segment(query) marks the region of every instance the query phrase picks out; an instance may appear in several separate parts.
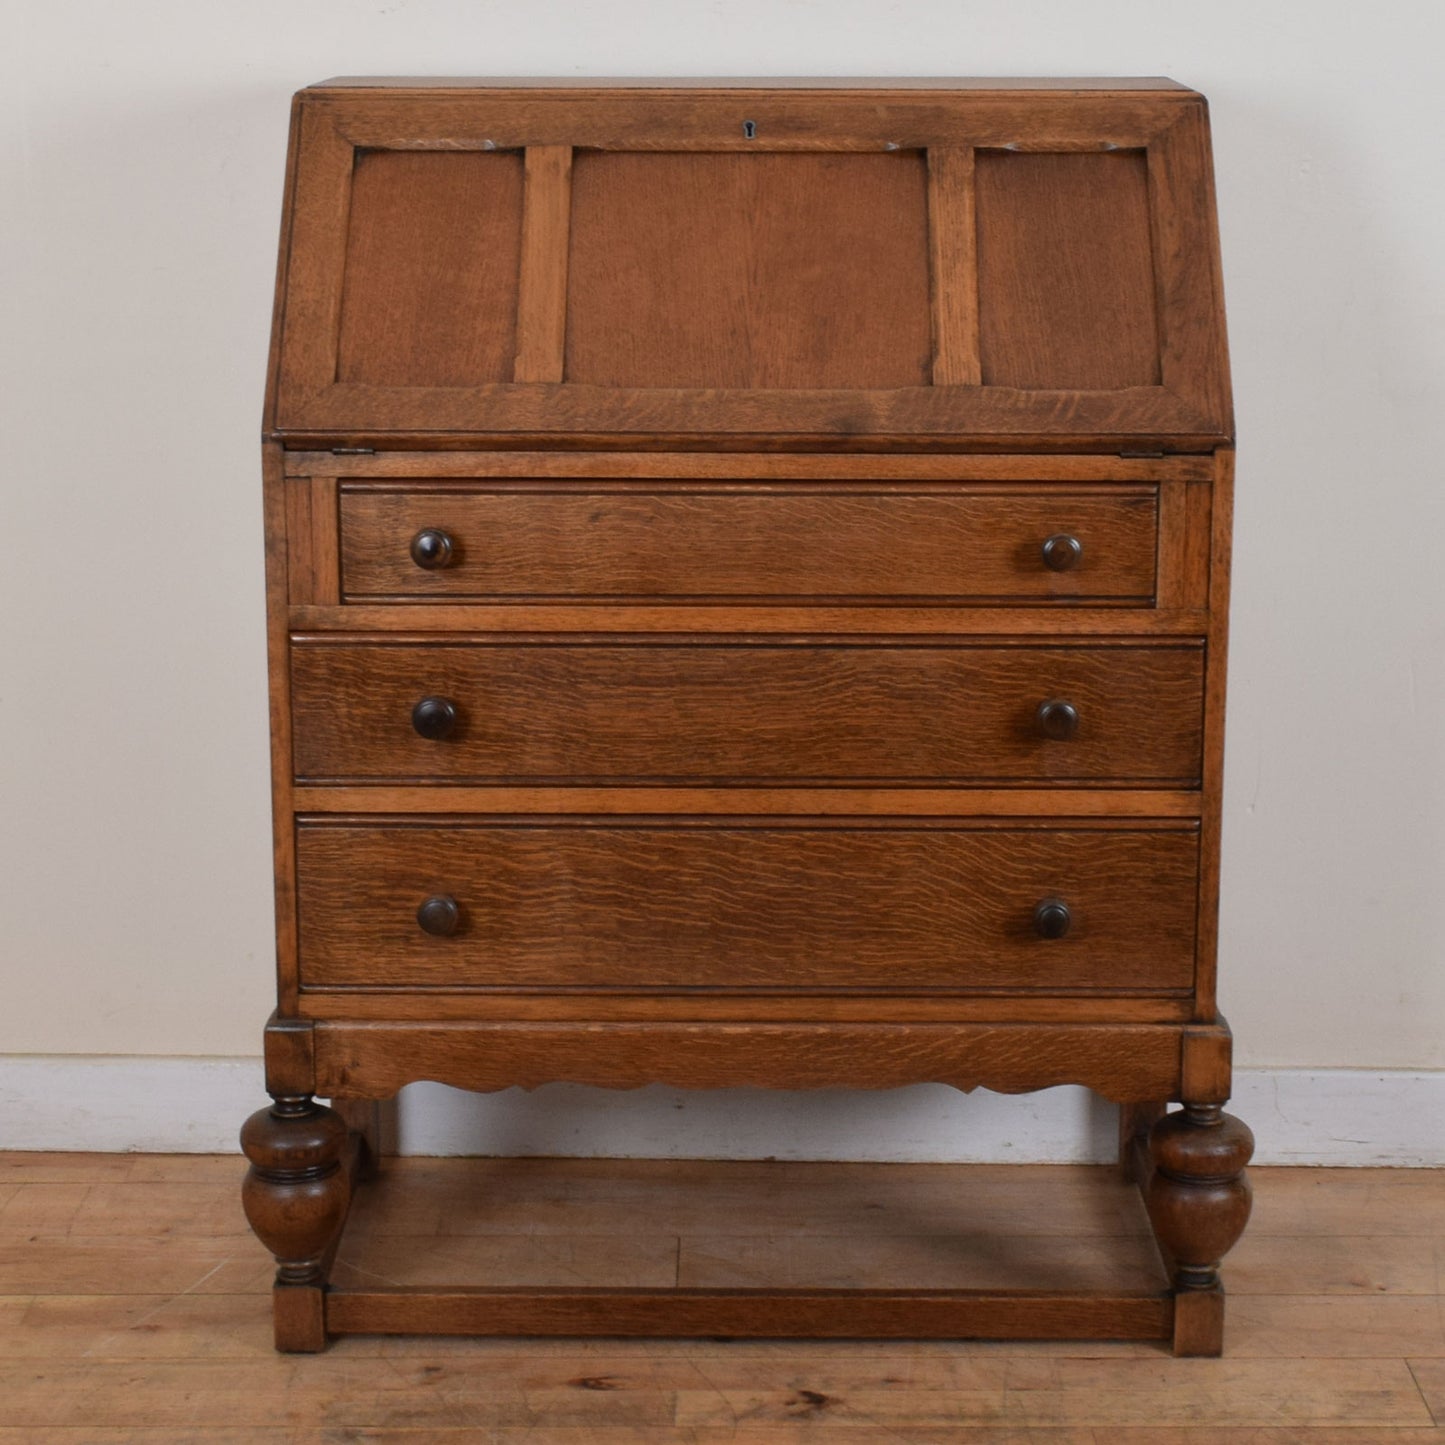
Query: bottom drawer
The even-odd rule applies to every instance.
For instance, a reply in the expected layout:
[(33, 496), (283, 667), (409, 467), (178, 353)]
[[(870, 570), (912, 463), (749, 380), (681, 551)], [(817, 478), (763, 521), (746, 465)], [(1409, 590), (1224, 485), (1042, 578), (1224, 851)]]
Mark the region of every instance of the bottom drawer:
[(300, 977), (302, 987), (737, 989), (1025, 989), (1188, 990), (1193, 984), (1199, 837), (1193, 823), (1031, 825), (917, 821), (834, 825), (695, 821), (416, 821), (369, 823), (304, 820), (297, 826)]

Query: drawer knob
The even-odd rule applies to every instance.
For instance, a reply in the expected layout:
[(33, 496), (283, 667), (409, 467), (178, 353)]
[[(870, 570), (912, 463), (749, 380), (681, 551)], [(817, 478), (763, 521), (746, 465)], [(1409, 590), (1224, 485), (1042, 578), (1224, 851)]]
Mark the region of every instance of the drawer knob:
[(1041, 900), (1034, 909), (1033, 922), (1035, 931), (1040, 938), (1048, 940), (1062, 939), (1070, 930), (1073, 921), (1070, 909), (1063, 900), (1055, 898)]
[(420, 928), (427, 934), (439, 937), (447, 937), (456, 933), (461, 921), (461, 910), (455, 899), (447, 895), (436, 895), (426, 899), (418, 908), (416, 916)]
[(437, 696), (428, 696), (417, 702), (412, 711), (412, 726), (419, 736), (432, 740), (445, 740), (454, 733), (458, 719), (458, 711), (453, 701)]
[(1068, 741), (1076, 735), (1079, 724), (1079, 713), (1071, 703), (1061, 700), (1047, 700), (1039, 704), (1036, 714), (1036, 721), (1039, 732), (1047, 739), (1058, 741)]
[(428, 570), (440, 570), (449, 566), (453, 556), (453, 541), (445, 531), (435, 528), (425, 528), (417, 533), (410, 544), (410, 554), (416, 566)]
[(1068, 534), (1059, 533), (1049, 537), (1043, 542), (1041, 550), (1045, 567), (1057, 572), (1069, 571), (1077, 565), (1082, 555), (1082, 545), (1078, 538)]

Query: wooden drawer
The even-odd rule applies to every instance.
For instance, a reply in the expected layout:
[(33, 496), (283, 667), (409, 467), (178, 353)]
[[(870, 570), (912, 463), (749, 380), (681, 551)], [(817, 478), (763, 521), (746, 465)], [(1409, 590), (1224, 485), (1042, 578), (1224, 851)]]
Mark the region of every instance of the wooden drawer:
[(910, 599), (957, 603), (1093, 601), (1146, 604), (1155, 594), (1159, 494), (1156, 486), (837, 484), (778, 485), (663, 483), (350, 484), (340, 492), (341, 584), (345, 600), (752, 599)]
[[(1024, 826), (949, 822), (822, 825), (722, 824), (704, 820), (599, 824), (511, 822), (302, 822), (297, 831), (302, 986), (787, 989), (798, 988), (1187, 990), (1193, 981), (1198, 854), (1198, 833), (1188, 824)], [(449, 937), (423, 931), (417, 910), (433, 897), (454, 900), (459, 922)], [(1044, 901), (1061, 900), (1071, 917), (1064, 937), (1041, 938), (1034, 913)]]
[[(297, 638), (292, 654), (295, 768), (303, 780), (594, 781), (910, 781), (1193, 784), (1200, 774), (1204, 649), (1192, 643), (1134, 645), (523, 643), (418, 643)], [(445, 739), (420, 736), (413, 710), (428, 697), (453, 707), (456, 722)], [(1068, 704), (1078, 716), (1073, 737), (1049, 737), (1039, 714), (1043, 704)]]

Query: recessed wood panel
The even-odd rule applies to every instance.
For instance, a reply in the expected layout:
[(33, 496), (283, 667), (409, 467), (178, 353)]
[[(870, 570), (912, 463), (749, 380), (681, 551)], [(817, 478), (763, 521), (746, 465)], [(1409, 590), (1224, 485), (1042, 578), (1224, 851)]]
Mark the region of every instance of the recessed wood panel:
[(926, 169), (922, 151), (868, 154), (578, 153), (574, 162), (565, 381), (601, 387), (893, 389), (929, 383), (931, 362)]
[[(749, 487), (739, 482), (724, 488), (692, 483), (555, 486), (348, 488), (342, 491), (340, 536), (347, 598), (886, 598), (1146, 601), (1154, 593), (1159, 493), (1154, 487), (920, 488)], [(428, 570), (413, 561), (409, 544), (424, 529), (440, 529), (451, 542), (448, 566)], [(1043, 543), (1055, 535), (1073, 536), (1083, 549), (1076, 565), (1059, 572), (1045, 564)]]
[[(1188, 783), (1200, 775), (1204, 653), (1198, 646), (652, 644), (372, 643), (310, 640), (292, 647), (295, 766), (299, 777), (313, 779), (772, 781), (1136, 781)], [(420, 736), (413, 728), (412, 708), (425, 697), (445, 697), (457, 711), (454, 730), (444, 741)], [(1068, 702), (1078, 713), (1077, 733), (1066, 741), (1042, 733), (1037, 712), (1044, 702)]]
[(1024, 389), (1103, 390), (1161, 384), (1160, 347), (1150, 227), (1147, 166), (1144, 151), (1052, 153), (979, 152), (975, 158), (980, 347), (983, 384)]
[(522, 211), (523, 163), (521, 152), (357, 150), (347, 233), (337, 381), (388, 386), (470, 386), (511, 381), (515, 340)]
[[(297, 829), (302, 984), (316, 986), (856, 987), (1187, 988), (1192, 980), (1198, 840), (1192, 829), (980, 829), (920, 826), (859, 828), (518, 825), (315, 825)], [(417, 907), (434, 894), (455, 899), (462, 922), (450, 938), (428, 935), (417, 923)], [(1066, 937), (1045, 941), (1034, 928), (1035, 907), (1051, 897), (1064, 900), (1074, 918)]]

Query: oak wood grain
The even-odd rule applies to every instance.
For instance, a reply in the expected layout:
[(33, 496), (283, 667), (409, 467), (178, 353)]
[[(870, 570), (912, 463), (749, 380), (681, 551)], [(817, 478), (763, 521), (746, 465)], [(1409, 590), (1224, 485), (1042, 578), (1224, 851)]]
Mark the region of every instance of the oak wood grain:
[[(860, 782), (1143, 782), (1189, 786), (1199, 778), (1203, 655), (1193, 646), (1084, 647), (588, 644), (353, 643), (295, 640), (291, 651), (295, 766), (299, 779), (507, 781)], [(414, 705), (429, 695), (450, 699), (458, 713), (455, 729), (441, 741), (419, 735), (411, 722)], [(1044, 734), (1037, 713), (1051, 699), (1076, 709), (1077, 733), (1060, 741)]]
[(512, 380), (519, 382), (560, 382), (563, 378), (567, 301), (567, 265), (571, 194), (572, 147), (565, 146), (531, 146), (526, 151), (520, 266), (517, 309), (517, 350)]
[(297, 980), (294, 831), (291, 793), (294, 762), (292, 754), (289, 640), (287, 625), (288, 590), (291, 567), (287, 497), (290, 483), (284, 478), (280, 446), (267, 442), (262, 448), (262, 495), (265, 524), (265, 578), (268, 667), (268, 697), (276, 963), (278, 1006), (285, 1008), (294, 1003)]
[(500, 382), (472, 386), (410, 385), (337, 381), (293, 398), (274, 435), (289, 447), (358, 446), (382, 441), (412, 447), (429, 443), (462, 448), (576, 446), (592, 451), (609, 442), (622, 450), (736, 446), (755, 451), (763, 441), (806, 449), (879, 446), (1033, 451), (1043, 448), (1110, 451), (1144, 447), (1172, 452), (1206, 452), (1231, 442), (1231, 421), (1222, 422), (1202, 411), (1196, 398), (1165, 380), (1165, 384), (1085, 391), (919, 386), (864, 390), (854, 389), (623, 386)]
[(1065, 1083), (1081, 1084), (1117, 1102), (1177, 1096), (1179, 1071), (1178, 1028), (1162, 1024), (786, 1024), (706, 1025), (658, 1022), (605, 1024), (363, 1021), (318, 1022), (318, 1093), (388, 1098), (407, 1082), (429, 1079), (479, 1091), (563, 1081), (620, 1089), (662, 1082), (693, 1088), (749, 1086), (792, 1089), (833, 1087), (840, 1076), (858, 1087), (887, 1088), (928, 1081), (1014, 1094)]
[[(292, 437), (365, 433), (590, 436), (847, 438), (849, 444), (934, 435), (962, 443), (1068, 437), (1087, 448), (1147, 435), (1204, 447), (1230, 439), (1205, 118), (1201, 99), (1180, 92), (898, 92), (884, 105), (869, 91), (777, 91), (766, 96), (680, 91), (437, 90), (423, 102), (405, 91), (311, 91), (302, 99), (284, 306), (276, 422)], [(1069, 240), (1031, 258), (1035, 283), (1063, 253), (1089, 255), (1090, 289), (1046, 284), (1043, 293), (1075, 308), (1069, 348), (1039, 370), (1002, 360), (996, 385), (971, 385), (970, 364), (945, 362), (945, 385), (932, 382), (934, 317), (967, 317), (972, 274), (936, 276), (930, 303), (925, 153), (988, 156), (987, 170), (1055, 177), (1043, 191), (1066, 200), (1049, 213)], [(510, 381), (511, 345), (493, 356), (492, 340), (515, 327), (522, 151), (577, 150), (568, 261), (567, 381)], [(480, 223), (496, 232), (486, 263), (471, 264), (463, 289), (492, 266), (491, 311), (438, 305), (433, 288), (456, 271), (443, 246), (463, 246)], [(996, 288), (981, 267), (978, 301), (1045, 360), (1027, 289), (1009, 272)], [(1143, 312), (1124, 296), (1162, 304), (1152, 364), (1146, 356)], [(1113, 288), (1116, 305), (1084, 315), (1077, 298)], [(966, 218), (975, 187), (962, 175), (948, 210)], [(844, 242), (825, 254), (797, 240), (822, 228)], [(417, 349), (405, 326), (442, 328), (437, 345)], [(1118, 178), (1148, 168), (1148, 222), (1137, 226), (1143, 184)], [(353, 320), (378, 328), (375, 347), (349, 339)], [(980, 241), (988, 242), (996, 206), (978, 212)], [(888, 190), (911, 172), (908, 198)], [(471, 199), (484, 176), (490, 205)], [(428, 245), (408, 244), (420, 222)], [(1123, 362), (1097, 363), (1124, 345)]]
[(327, 1325), (333, 1331), (584, 1336), (709, 1336), (737, 1334), (763, 1338), (1080, 1338), (1157, 1339), (1168, 1329), (1171, 1305), (1163, 1294), (1040, 1293), (926, 1290), (810, 1290), (783, 1294), (774, 1289), (671, 1290), (483, 1289), (372, 1289), (334, 1289), (327, 1297)]
[(336, 607), (292, 607), (288, 619), (296, 633), (387, 633), (400, 640), (444, 633), (501, 639), (516, 635), (603, 636), (623, 634), (671, 634), (674, 639), (704, 636), (717, 640), (744, 641), (759, 635), (784, 635), (793, 640), (835, 640), (846, 637), (983, 639), (1015, 636), (1054, 641), (1153, 637), (1198, 639), (1208, 625), (1205, 611), (1160, 610), (1140, 606), (1061, 603), (1009, 607), (888, 604), (694, 603), (478, 603), (435, 601), (422, 608), (406, 603), (354, 603)]
[[(347, 487), (341, 500), (341, 553), (347, 599), (442, 598), (522, 599), (873, 598), (975, 600), (1152, 599), (1155, 585), (1158, 493), (1153, 489), (960, 489), (950, 492), (867, 491), (819, 486), (711, 489), (692, 481), (669, 488), (605, 490), (585, 484), (538, 488)], [(448, 566), (426, 570), (411, 559), (409, 541), (425, 527), (444, 531), (453, 545)], [(1043, 543), (1055, 535), (1072, 535), (1083, 549), (1077, 564), (1062, 572), (1045, 565)], [(325, 599), (292, 595), (296, 603)]]
[(338, 488), (335, 477), (314, 475), (308, 478), (288, 480), (285, 485), (286, 526), (289, 577), (288, 595), (291, 606), (337, 606), (341, 600), (339, 542), (337, 518)]
[(511, 380), (517, 323), (517, 280), (521, 250), (523, 159), (517, 152), (458, 153), (364, 149), (356, 152), (348, 212), (345, 275), (337, 356), (337, 382), (370, 385), (462, 386)]
[(975, 196), (974, 150), (968, 147), (930, 147), (927, 153), (930, 266), (934, 350), (931, 377), (933, 385), (979, 385), (982, 381), (979, 354), (977, 232)]
[(1151, 484), (1159, 481), (1212, 482), (1215, 464), (1212, 455), (1133, 456), (1076, 454), (933, 454), (864, 452), (812, 454), (787, 452), (725, 451), (446, 450), (433, 446), (424, 451), (386, 449), (361, 453), (291, 450), (283, 454), (287, 475), (305, 476), (317, 473), (345, 478), (423, 478), (582, 479), (596, 484), (607, 480), (692, 479), (731, 482), (801, 480), (849, 482), (904, 481), (942, 483), (1032, 482), (1043, 483), (1119, 482)]
[[(920, 149), (931, 143), (1051, 150), (1137, 148), (1168, 129), (1182, 114), (1203, 108), (1198, 94), (1119, 91), (1080, 92), (1066, 86), (1059, 94), (949, 88), (929, 94), (853, 94), (846, 90), (788, 92), (786, 87), (747, 97), (752, 109), (740, 112), (738, 95), (697, 90), (584, 91), (559, 95), (542, 88), (516, 87), (467, 94), (449, 90), (418, 98), (404, 94), (309, 91), (303, 103), (319, 111), (354, 145), (466, 150), (563, 141), (604, 151), (877, 151)], [(756, 135), (749, 137), (741, 124), (747, 116), (756, 121)]]
[[(297, 830), (302, 972), (305, 984), (650, 987), (969, 987), (1162, 989), (1186, 987), (1192, 981), (1197, 843), (1193, 830), (1002, 829), (617, 826), (551, 824), (386, 826), (310, 823)], [(435, 938), (418, 927), (417, 909), (432, 894), (456, 898), (463, 921), (452, 937)], [(1034, 931), (1034, 909), (1051, 896), (1065, 900), (1075, 917), (1066, 938), (1045, 941)]]
[(862, 155), (625, 153), (580, 151), (573, 168), (565, 374), (568, 383), (589, 387), (886, 389), (925, 385), (930, 378), (930, 322), (925, 162), (919, 151)]
[(978, 234), (979, 343), (982, 381), (991, 385), (1029, 389), (1105, 390), (1162, 384), (1147, 190), (1147, 162), (1141, 150), (1101, 154), (1025, 154), (985, 150), (976, 155)]
[(349, 787), (297, 786), (292, 794), (297, 813), (598, 815), (663, 815), (843, 817), (931, 817), (965, 815), (983, 817), (1129, 819), (1198, 818), (1202, 801), (1198, 791), (1158, 791), (1150, 789), (911, 788), (593, 787), (488, 787), (363, 784)]
[(1223, 790), (1225, 698), (1226, 693), (1233, 502), (1234, 452), (1226, 449), (1217, 455), (1210, 516), (1208, 658), (1206, 680), (1202, 836), (1198, 931), (1199, 939), (1199, 970), (1196, 985), (1199, 1018), (1207, 1023), (1217, 1016), (1217, 966)]
[(1185, 991), (1136, 995), (1100, 988), (1043, 994), (977, 990), (964, 995), (951, 989), (900, 995), (881, 989), (828, 990), (791, 988), (772, 992), (736, 990), (720, 993), (689, 989), (667, 993), (612, 988), (604, 992), (555, 987), (525, 991), (486, 988), (416, 989), (368, 987), (303, 988), (300, 1005), (311, 1019), (445, 1021), (456, 1020), (610, 1022), (660, 1021), (715, 1022), (901, 1022), (1180, 1023), (1192, 1018), (1191, 996)]

